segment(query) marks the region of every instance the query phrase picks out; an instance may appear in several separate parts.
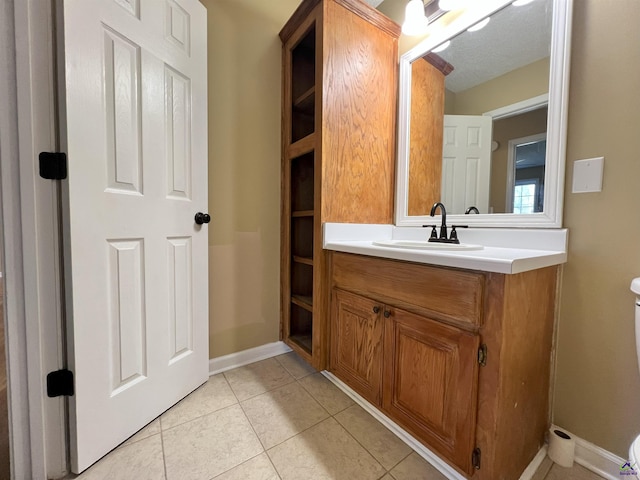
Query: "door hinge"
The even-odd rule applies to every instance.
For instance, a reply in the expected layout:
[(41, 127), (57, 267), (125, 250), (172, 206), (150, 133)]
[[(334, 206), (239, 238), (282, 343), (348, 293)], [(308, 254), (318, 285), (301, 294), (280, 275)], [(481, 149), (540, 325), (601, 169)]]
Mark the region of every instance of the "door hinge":
[(472, 453), (472, 464), (475, 469), (478, 470), (480, 469), (481, 461), (481, 452), (480, 448), (475, 448)]
[(51, 372), (47, 375), (47, 393), (48, 397), (69, 396), (74, 395), (74, 383), (73, 372), (66, 369), (62, 369), (57, 371)]
[(39, 155), (39, 174), (43, 179), (61, 180), (67, 178), (67, 163), (66, 154), (61, 152), (41, 152)]
[(477, 359), (480, 366), (486, 366), (487, 356), (487, 345), (485, 344), (481, 344), (478, 350), (478, 355)]

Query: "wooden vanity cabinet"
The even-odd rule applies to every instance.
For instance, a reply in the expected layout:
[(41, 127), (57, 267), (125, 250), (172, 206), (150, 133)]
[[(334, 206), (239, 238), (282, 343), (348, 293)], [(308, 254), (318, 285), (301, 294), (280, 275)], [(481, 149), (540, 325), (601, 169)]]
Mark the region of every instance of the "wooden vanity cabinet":
[(335, 288), (332, 293), (331, 328), (332, 337), (331, 360), (331, 369), (367, 400), (376, 405), (380, 405), (382, 398), (382, 387), (383, 361), (382, 354), (383, 332), (383, 311), (385, 307), (381, 302), (340, 290)]
[(329, 370), (441, 457), (466, 476), (486, 480), (517, 480), (542, 445), (549, 422), (548, 411), (551, 347), (557, 268), (553, 267), (512, 275), (461, 270), (334, 252), (331, 261), (332, 296)]
[(326, 252), (322, 249), (322, 223), (329, 222), (373, 223), (392, 223), (395, 168), (395, 141), (398, 76), (397, 55), (399, 26), (361, 0), (303, 0), (279, 34), (283, 44), (282, 129), (281, 275), (281, 339), (318, 370), (326, 368), (329, 295)]
[(383, 410), (436, 451), (467, 473), (473, 470), (470, 452), (474, 450), (477, 401), (479, 335), (431, 319), (427, 317), (388, 307), (391, 313), (385, 324), (385, 369), (384, 377)]

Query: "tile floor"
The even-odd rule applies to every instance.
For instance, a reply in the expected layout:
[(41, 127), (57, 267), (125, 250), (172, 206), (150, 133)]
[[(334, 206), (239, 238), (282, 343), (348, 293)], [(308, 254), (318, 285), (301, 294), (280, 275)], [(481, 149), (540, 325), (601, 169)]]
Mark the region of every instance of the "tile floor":
[[(210, 377), (208, 382), (121, 445), (81, 475), (73, 478), (84, 480), (312, 480), (316, 479), (373, 480), (440, 480), (444, 477), (324, 377), (311, 368), (292, 352)], [(547, 457), (533, 480), (595, 480), (601, 478), (576, 465), (572, 470), (555, 466)]]

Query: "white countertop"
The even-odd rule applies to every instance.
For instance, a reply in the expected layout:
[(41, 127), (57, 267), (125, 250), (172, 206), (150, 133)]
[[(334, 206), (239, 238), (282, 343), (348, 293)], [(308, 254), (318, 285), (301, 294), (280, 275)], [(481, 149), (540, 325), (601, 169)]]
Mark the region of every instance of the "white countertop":
[(566, 229), (493, 229), (484, 228), (457, 230), (461, 243), (484, 245), (483, 250), (457, 251), (435, 250), (415, 250), (372, 245), (374, 241), (389, 240), (426, 240), (431, 230), (412, 227), (396, 227), (392, 225), (370, 225), (325, 223), (323, 247), (328, 250), (401, 260), (426, 264), (508, 274), (513, 274), (565, 263), (567, 259), (567, 239), (568, 233)]

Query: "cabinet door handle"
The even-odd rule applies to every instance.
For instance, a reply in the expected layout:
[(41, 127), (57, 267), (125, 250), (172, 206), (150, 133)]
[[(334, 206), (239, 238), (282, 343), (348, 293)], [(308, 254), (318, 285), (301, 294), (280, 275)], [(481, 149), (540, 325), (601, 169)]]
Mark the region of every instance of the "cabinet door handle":
[(378, 314), (380, 311), (380, 307), (378, 306), (374, 306), (373, 308), (373, 312), (376, 314)]
[(385, 310), (384, 312), (384, 316), (385, 318), (389, 318), (391, 315), (391, 311), (389, 310)]

